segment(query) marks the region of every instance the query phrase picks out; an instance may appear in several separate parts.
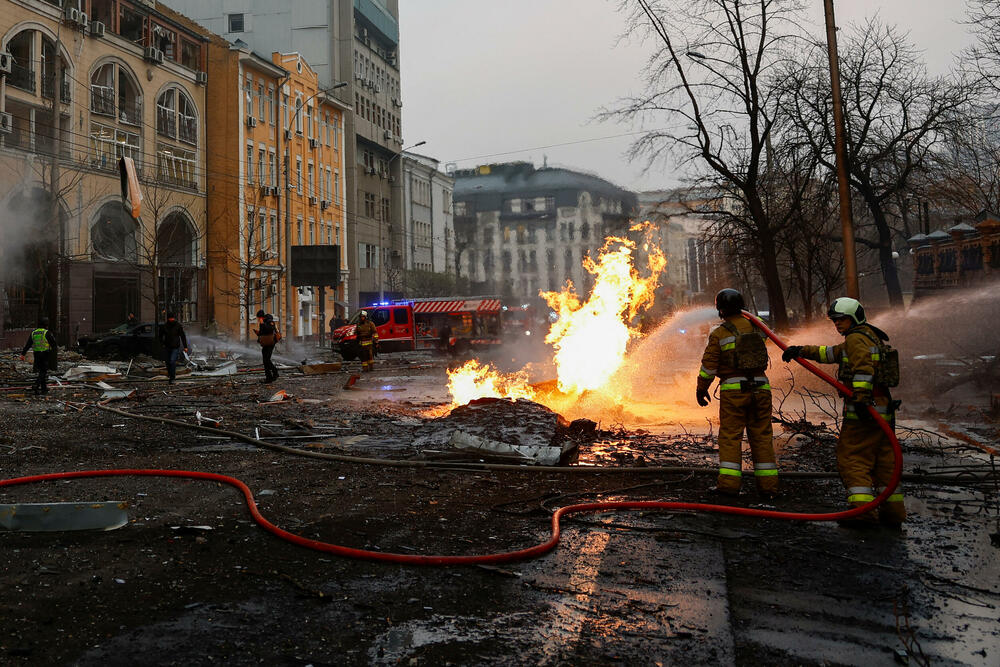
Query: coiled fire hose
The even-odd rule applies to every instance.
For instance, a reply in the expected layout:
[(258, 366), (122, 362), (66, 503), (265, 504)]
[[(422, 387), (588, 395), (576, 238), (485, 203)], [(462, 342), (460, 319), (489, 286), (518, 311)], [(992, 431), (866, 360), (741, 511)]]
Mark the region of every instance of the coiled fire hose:
[[(258, 525), (278, 537), (301, 547), (349, 558), (414, 565), (452, 565), (491, 564), (515, 561), (542, 555), (556, 547), (560, 538), (560, 519), (565, 515), (623, 510), (680, 510), (798, 521), (832, 521), (852, 518), (876, 508), (894, 492), (902, 473), (902, 451), (892, 426), (870, 405), (868, 410), (890, 440), (894, 451), (894, 470), (890, 483), (869, 503), (846, 510), (828, 513), (802, 513), (676, 501), (614, 501), (577, 504), (565, 506), (554, 512), (551, 519), (551, 537), (546, 541), (525, 549), (482, 555), (419, 555), (381, 552), (354, 548), (306, 538), (289, 532), (268, 521), (259, 511), (250, 488), (239, 479), (226, 475), (195, 471), (146, 469), (95, 470), (54, 473), (0, 480), (0, 487), (4, 487), (64, 479), (128, 476), (169, 477), (211, 481), (232, 486), (242, 492), (251, 516)], [(853, 395), (850, 389), (809, 362), (798, 357), (798, 363), (835, 388), (848, 400)], [(744, 310), (743, 315), (783, 350), (787, 347), (763, 322)]]

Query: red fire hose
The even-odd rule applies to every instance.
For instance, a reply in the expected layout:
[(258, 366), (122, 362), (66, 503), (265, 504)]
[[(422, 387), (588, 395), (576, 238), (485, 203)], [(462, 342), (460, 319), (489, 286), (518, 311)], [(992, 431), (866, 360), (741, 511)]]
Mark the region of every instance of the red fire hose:
[[(560, 517), (571, 514), (615, 510), (684, 510), (799, 521), (828, 521), (852, 518), (874, 509), (893, 493), (902, 475), (902, 452), (892, 426), (869, 405), (869, 412), (889, 438), (894, 450), (894, 469), (891, 481), (881, 493), (869, 503), (847, 510), (829, 513), (801, 513), (675, 501), (622, 501), (576, 504), (560, 508), (551, 517), (551, 536), (547, 541), (525, 549), (485, 555), (449, 556), (401, 554), (358, 549), (310, 539), (286, 531), (270, 522), (259, 512), (251, 491), (245, 483), (231, 476), (196, 471), (141, 469), (98, 470), (55, 473), (0, 480), (0, 487), (63, 479), (124, 476), (174, 477), (212, 481), (229, 485), (241, 490), (251, 515), (258, 525), (282, 539), (302, 547), (350, 558), (415, 565), (452, 565), (500, 563), (519, 560), (541, 555), (553, 549), (560, 540)], [(804, 359), (795, 359), (805, 368), (834, 387), (848, 399), (852, 394), (851, 390)], [(744, 312), (744, 316), (760, 329), (783, 351), (787, 346), (754, 315)]]

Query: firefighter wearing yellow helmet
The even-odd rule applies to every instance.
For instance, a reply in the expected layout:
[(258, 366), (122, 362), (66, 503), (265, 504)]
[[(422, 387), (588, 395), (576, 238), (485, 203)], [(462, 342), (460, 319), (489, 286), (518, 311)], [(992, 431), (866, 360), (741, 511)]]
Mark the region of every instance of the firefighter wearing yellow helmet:
[[(894, 450), (888, 438), (868, 411), (869, 404), (894, 427), (894, 412), (899, 403), (892, 400), (889, 388), (898, 384), (898, 358), (888, 343), (888, 334), (867, 322), (863, 306), (854, 298), (840, 297), (831, 304), (828, 315), (844, 339), (843, 343), (830, 346), (789, 346), (781, 358), (786, 362), (798, 357), (824, 363), (839, 363), (838, 379), (854, 392), (852, 398), (844, 402), (842, 427), (836, 451), (839, 472), (847, 493), (849, 505), (859, 506), (871, 501), (890, 481), (894, 467)], [(898, 486), (878, 510), (867, 513), (848, 523), (858, 525), (880, 523), (895, 527), (900, 526), (906, 517), (902, 489)]]
[(778, 492), (778, 471), (773, 445), (771, 388), (765, 373), (769, 361), (763, 338), (742, 314), (744, 299), (737, 290), (727, 288), (720, 291), (716, 297), (716, 307), (723, 322), (710, 333), (697, 382), (696, 400), (702, 408), (710, 402), (709, 390), (715, 378), (719, 378), (719, 426), (718, 442), (720, 465), (716, 490), (728, 495), (738, 495), (742, 480), (742, 441), (745, 430), (754, 465), (754, 476), (758, 491), (763, 497), (771, 498)]

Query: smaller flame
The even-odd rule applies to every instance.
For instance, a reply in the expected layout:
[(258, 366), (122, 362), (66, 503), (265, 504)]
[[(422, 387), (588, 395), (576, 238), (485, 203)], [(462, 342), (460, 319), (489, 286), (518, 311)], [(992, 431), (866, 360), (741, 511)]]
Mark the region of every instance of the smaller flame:
[(535, 391), (530, 387), (527, 374), (522, 371), (511, 374), (500, 373), (492, 364), (481, 365), (477, 360), (470, 360), (461, 367), (449, 373), (448, 387), (454, 405), (463, 405), (475, 399), (487, 397), (518, 399), (519, 398), (534, 399)]

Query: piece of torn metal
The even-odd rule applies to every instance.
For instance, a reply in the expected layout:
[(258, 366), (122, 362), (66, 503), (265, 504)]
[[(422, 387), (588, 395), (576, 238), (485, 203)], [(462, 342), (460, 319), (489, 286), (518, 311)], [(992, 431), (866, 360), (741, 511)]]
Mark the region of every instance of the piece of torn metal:
[(101, 501), (94, 502), (19, 503), (15, 504), (0, 504), (0, 528), (10, 531), (27, 532), (52, 532), (82, 530), (110, 531), (122, 527), (128, 522), (127, 509), (128, 503), (124, 501)]
[(284, 390), (279, 390), (279, 391), (270, 396), (267, 401), (262, 402), (262, 404), (279, 403), (285, 401), (291, 400), (295, 397)]
[(94, 379), (100, 379), (121, 377), (116, 368), (107, 365), (92, 364), (76, 366), (71, 368), (62, 374), (63, 379), (67, 381)]
[(460, 451), (472, 452), (480, 455), (487, 456), (515, 457), (542, 465), (557, 465), (564, 453), (562, 446), (517, 445), (467, 433), (460, 430), (454, 430), (448, 444)]
[(113, 389), (105, 390), (101, 396), (99, 402), (102, 404), (109, 402), (129, 399), (135, 397), (137, 390), (133, 388), (134, 389)]
[(201, 377), (215, 377), (236, 375), (238, 371), (235, 361), (229, 361), (209, 370), (201, 370), (192, 372), (191, 375)]
[(217, 419), (213, 418), (203, 415), (200, 411), (196, 411), (195, 415), (199, 425), (203, 425), (214, 428), (219, 428), (221, 425), (222, 418)]

